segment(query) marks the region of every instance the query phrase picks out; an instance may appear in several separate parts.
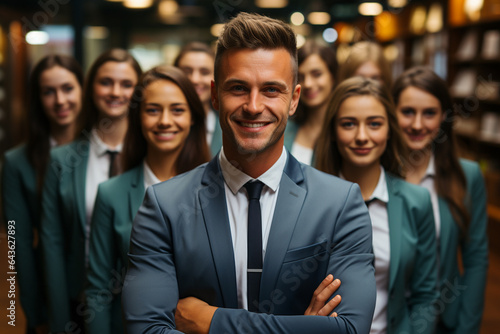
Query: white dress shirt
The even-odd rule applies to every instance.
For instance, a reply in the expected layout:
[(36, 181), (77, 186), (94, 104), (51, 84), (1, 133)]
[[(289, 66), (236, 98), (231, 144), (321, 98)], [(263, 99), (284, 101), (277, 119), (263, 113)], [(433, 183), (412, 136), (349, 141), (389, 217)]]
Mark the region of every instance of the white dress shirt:
[(313, 156), (313, 149), (304, 146), (299, 144), (296, 142), (294, 142), (291, 149), (291, 153), (298, 161), (308, 165), (311, 165)]
[(212, 141), (216, 125), (216, 118), (215, 111), (211, 109), (206, 116), (206, 134), (207, 144), (210, 145)]
[(419, 185), (425, 188), (429, 191), (431, 199), (432, 204), (435, 223), (436, 232), (436, 236), (438, 243), (439, 247), (440, 227), (440, 216), (438, 195), (435, 186), (435, 178), (436, 174), (435, 169), (435, 162), (434, 155), (431, 155), (425, 174), (420, 181)]
[[(219, 156), (221, 168), (223, 174), (227, 207), (234, 252), (236, 273), (238, 304), (238, 308), (248, 309), (247, 302), (247, 235), (248, 213), (248, 199), (246, 190), (243, 186), (249, 181), (254, 179), (233, 166), (227, 159), (222, 148)], [(264, 185), (260, 200), (262, 217), (263, 259), (265, 258), (265, 253), (272, 220), (274, 213), (281, 179), (287, 158), (286, 150), (283, 148), (282, 154), (273, 166), (258, 178)]]
[(88, 258), (88, 245), (90, 233), (90, 223), (93, 210), (98, 189), (98, 185), (108, 179), (110, 162), (110, 156), (105, 152), (108, 150), (121, 152), (122, 144), (113, 149), (109, 148), (99, 137), (94, 127), (91, 131), (88, 160), (86, 174), (85, 194), (86, 216), (86, 254)]
[(156, 176), (151, 169), (147, 163), (145, 159), (144, 158), (143, 165), (143, 174), (144, 188), (145, 190), (152, 185), (156, 184), (161, 182)]
[(381, 173), (376, 187), (369, 200), (375, 199), (367, 206), (372, 224), (373, 248), (375, 259), (375, 274), (377, 291), (376, 302), (372, 324), (370, 331), (371, 334), (376, 334), (386, 333), (387, 329), (387, 315), (388, 293), (390, 273), (390, 242), (389, 227), (387, 205), (389, 198), (384, 168), (381, 165)]

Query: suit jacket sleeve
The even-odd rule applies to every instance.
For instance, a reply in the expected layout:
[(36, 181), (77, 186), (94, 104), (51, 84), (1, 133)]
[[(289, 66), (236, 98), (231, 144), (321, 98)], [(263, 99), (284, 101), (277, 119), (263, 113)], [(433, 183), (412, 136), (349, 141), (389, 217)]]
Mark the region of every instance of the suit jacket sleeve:
[[(460, 309), (461, 313), (458, 317), (459, 321), (456, 329), (456, 333), (479, 333), (484, 304), (484, 296), (487, 276), (488, 262), (487, 217), (486, 210), (486, 193), (484, 181), (478, 165), (469, 163), (468, 168), (463, 170), (468, 178), (468, 197), (466, 201), (471, 219), (466, 240), (462, 241), (461, 248), (464, 271), (457, 289), (460, 290), (459, 296), (460, 300)], [(456, 282), (450, 282), (452, 285)]]
[(376, 291), (373, 262), (371, 221), (358, 186), (352, 184), (342, 209), (337, 217), (329, 217), (330, 221), (325, 220), (324, 224), (336, 224), (336, 228), (332, 239), (328, 272), (341, 279), (341, 286), (337, 292), (342, 296), (342, 303), (335, 309), (339, 316), (335, 318), (330, 317), (310, 316), (299, 315), (295, 316), (281, 316), (258, 313), (253, 313), (243, 310), (219, 308), (215, 313), (211, 324), (210, 333), (281, 333), (285, 334), (296, 333), (368, 333), (371, 325), (375, 303)]
[(113, 208), (108, 205), (106, 195), (103, 191), (102, 185), (100, 185), (96, 199), (92, 219), (91, 226), (89, 260), (89, 265), (87, 275), (87, 285), (85, 290), (86, 300), (90, 316), (87, 320), (88, 330), (89, 334), (95, 333), (104, 334), (112, 334), (111, 320), (113, 319), (111, 306), (115, 295), (112, 290), (117, 285), (116, 278), (113, 274), (117, 257), (113, 235), (113, 220), (114, 212)]
[[(21, 304), (26, 316), (29, 327), (34, 327), (43, 323), (46, 321), (43, 311), (44, 307), (44, 300), (42, 290), (42, 273), (37, 269), (39, 258), (37, 257), (36, 250), (33, 245), (34, 241), (34, 235), (33, 231), (35, 227), (34, 219), (40, 219), (32, 216), (40, 212), (37, 209), (30, 206), (34, 204), (29, 202), (28, 196), (37, 194), (29, 194), (30, 190), (26, 188), (22, 181), (24, 173), (32, 172), (31, 166), (27, 165), (27, 160), (11, 159), (6, 155), (2, 171), (2, 203), (5, 222), (9, 232), (9, 226), (13, 226), (15, 233), (12, 235), (15, 239), (15, 259), (16, 263), (17, 279)], [(17, 151), (11, 153), (25, 153), (24, 149), (22, 152)], [(34, 183), (32, 191), (37, 187)], [(11, 220), (16, 223), (8, 223)]]
[(67, 271), (65, 259), (65, 238), (63, 224), (65, 223), (61, 217), (60, 206), (60, 200), (58, 191), (61, 178), (68, 176), (63, 171), (63, 166), (55, 163), (53, 158), (48, 168), (42, 197), (42, 217), (40, 234), (44, 261), (45, 275), (47, 290), (49, 318), (49, 324), (51, 332), (61, 332), (65, 331), (65, 327), (70, 323), (70, 299), (68, 291), (67, 275)]
[(171, 231), (165, 218), (159, 208), (157, 198), (153, 187), (148, 187), (144, 201), (137, 214), (132, 228), (128, 269), (126, 274), (122, 296), (123, 311), (127, 333), (181, 333), (175, 329), (174, 314), (179, 298), (173, 252)]

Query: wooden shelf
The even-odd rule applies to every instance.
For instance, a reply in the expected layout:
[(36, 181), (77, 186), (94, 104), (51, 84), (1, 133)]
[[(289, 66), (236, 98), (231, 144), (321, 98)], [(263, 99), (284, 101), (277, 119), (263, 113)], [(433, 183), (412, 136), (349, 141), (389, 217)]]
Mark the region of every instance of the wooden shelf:
[(488, 204), (487, 207), (487, 212), (489, 217), (495, 220), (500, 221), (500, 207), (497, 206), (493, 204)]

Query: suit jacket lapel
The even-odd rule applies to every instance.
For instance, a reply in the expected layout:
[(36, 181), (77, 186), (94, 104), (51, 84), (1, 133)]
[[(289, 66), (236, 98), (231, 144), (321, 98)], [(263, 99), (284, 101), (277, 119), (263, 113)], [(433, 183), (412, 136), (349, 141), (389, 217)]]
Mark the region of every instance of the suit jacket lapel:
[[(78, 215), (82, 229), (82, 231), (86, 231), (86, 205), (85, 201), (86, 197), (86, 176), (90, 143), (88, 140), (80, 139), (75, 141), (71, 148), (73, 152), (80, 152), (81, 162), (74, 167), (75, 171), (73, 174), (73, 180), (74, 186), (73, 186), (77, 209)], [(73, 168), (70, 165), (69, 168)]]
[(143, 200), (145, 192), (144, 185), (143, 166), (142, 164), (135, 168), (136, 173), (131, 176), (131, 186), (129, 189), (129, 213), (130, 221), (133, 221), (138, 210)]
[(440, 258), (443, 252), (440, 250), (444, 250), (448, 249), (448, 245), (450, 240), (451, 233), (443, 233), (443, 231), (449, 231), (452, 229), (448, 226), (455, 223), (447, 202), (443, 198), (439, 196), (438, 201), (440, 221), (440, 228), (439, 245), (438, 243)]
[(263, 272), (261, 282), (260, 298), (263, 299), (270, 295), (275, 286), (286, 253), (301, 210), (304, 202), (307, 191), (299, 185), (304, 179), (300, 165), (295, 158), (288, 153), (288, 160), (280, 183), (280, 187), (266, 249), (266, 253), (263, 266)]
[(233, 251), (232, 240), (227, 209), (223, 176), (219, 164), (218, 155), (216, 155), (207, 166), (202, 179), (202, 188), (199, 193), (199, 198), (212, 254), (213, 259), (219, 282), (219, 290), (221, 293), (225, 308), (237, 308), (238, 306), (234, 255)]
[(397, 276), (400, 259), (401, 239), (402, 232), (401, 231), (401, 226), (403, 219), (403, 214), (402, 209), (403, 205), (401, 197), (399, 195), (399, 190), (394, 182), (392, 182), (393, 178), (386, 172), (386, 179), (389, 196), (389, 200), (387, 208), (388, 215), (390, 246), (390, 268), (389, 291), (393, 288)]

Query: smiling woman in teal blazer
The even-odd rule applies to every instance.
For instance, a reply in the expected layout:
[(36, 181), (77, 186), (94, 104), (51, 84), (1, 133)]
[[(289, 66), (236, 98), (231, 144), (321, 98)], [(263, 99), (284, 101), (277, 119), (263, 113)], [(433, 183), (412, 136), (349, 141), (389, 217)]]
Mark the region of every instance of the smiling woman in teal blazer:
[(124, 332), (121, 317), (121, 290), (128, 260), (129, 242), (133, 219), (143, 200), (146, 187), (187, 171), (209, 160), (210, 154), (206, 139), (204, 110), (195, 90), (188, 78), (180, 69), (169, 66), (158, 66), (146, 72), (142, 77), (134, 93), (140, 103), (132, 104), (129, 113), (129, 127), (124, 146), (124, 164), (128, 171), (121, 175), (101, 184), (99, 188), (92, 220), (92, 226), (90, 242), (89, 267), (87, 275), (88, 283), (85, 291), (89, 315), (87, 322), (89, 334), (112, 334)]
[(82, 92), (83, 74), (79, 64), (73, 57), (62, 55), (50, 55), (41, 59), (32, 70), (29, 84), (30, 104), (27, 116), (29, 131), (27, 143), (5, 152), (2, 175), (2, 205), (5, 222), (15, 227), (16, 249), (16, 268), (21, 304), (27, 320), (27, 333), (32, 333), (36, 330), (43, 332), (42, 328), (46, 328), (47, 324), (46, 304), (47, 300), (43, 291), (43, 276), (40, 244), (37, 240), (40, 227), (40, 196), (51, 147), (67, 143), (74, 139), (77, 130), (82, 101)]
[(40, 233), (48, 300), (49, 327), (51, 332), (75, 332), (84, 330), (84, 318), (89, 317), (84, 309), (83, 294), (88, 248), (88, 238), (90, 226), (90, 219), (98, 184), (109, 178), (109, 173), (118, 171), (112, 161), (111, 154), (107, 154), (107, 150), (119, 151), (128, 126), (126, 115), (133, 90), (141, 73), (140, 65), (127, 51), (119, 49), (110, 49), (97, 58), (92, 65), (86, 79), (82, 112), (86, 119), (84, 129), (76, 140), (67, 145), (53, 149), (47, 170), (42, 197), (42, 213)]
[(369, 210), (373, 232), (373, 249), (375, 257), (375, 273), (377, 288), (377, 299), (370, 333), (433, 333), (435, 326), (434, 304), (437, 298), (437, 264), (434, 222), (430, 197), (427, 190), (404, 181), (401, 177), (404, 172), (402, 159), (405, 149), (403, 138), (397, 123), (394, 104), (387, 88), (374, 80), (355, 77), (344, 81), (337, 87), (329, 104), (323, 129), (318, 141), (316, 155), (317, 168), (328, 173), (341, 176), (349, 181), (358, 183)]
[(405, 140), (411, 151), (406, 163), (410, 169), (406, 179), (413, 183), (422, 185), (428, 189), (433, 200), (434, 215), (436, 223), (439, 257), (440, 297), (436, 306), (436, 312), (439, 316), (437, 333), (471, 334), (479, 333), (484, 304), (484, 297), (488, 265), (488, 251), (486, 201), (486, 192), (483, 178), (477, 163), (458, 158), (453, 131), (453, 120), (455, 116), (452, 100), (445, 82), (428, 68), (418, 67), (406, 71), (397, 79), (393, 87), (393, 95), (397, 105), (398, 121), (403, 131)]

